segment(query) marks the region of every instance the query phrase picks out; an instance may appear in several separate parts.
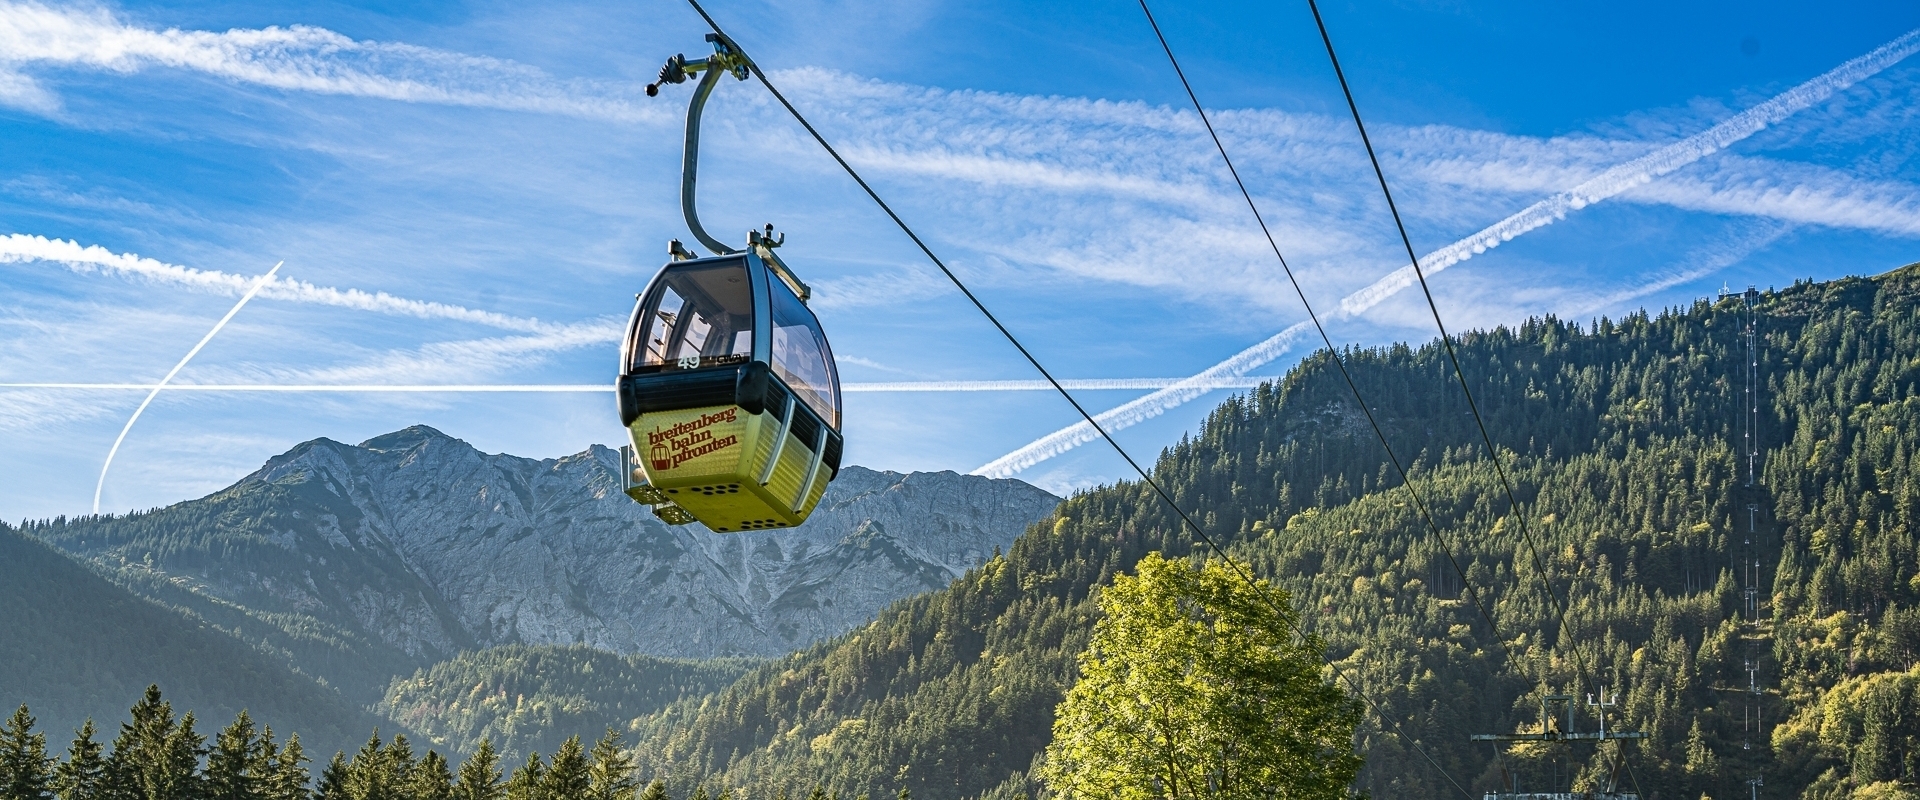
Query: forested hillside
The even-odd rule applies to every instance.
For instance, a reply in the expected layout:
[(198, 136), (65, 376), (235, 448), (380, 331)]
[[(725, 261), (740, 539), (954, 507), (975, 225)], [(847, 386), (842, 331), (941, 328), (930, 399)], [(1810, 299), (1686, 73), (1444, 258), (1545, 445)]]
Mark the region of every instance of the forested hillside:
[(617, 654), (584, 646), (563, 647), (513, 645), (468, 653), (394, 680), (377, 707), (384, 715), (425, 736), (431, 744), (456, 755), (473, 753), (485, 739), (508, 761), (519, 761), (531, 752), (556, 753), (570, 735), (592, 736), (595, 731), (628, 729), (634, 721), (684, 697), (702, 697), (730, 684), (757, 662), (747, 659), (684, 660)]
[(380, 720), (311, 677), (288, 670), (282, 662), (228, 635), (213, 621), (136, 596), (98, 576), (61, 553), (0, 523), (0, 662), (0, 713), (30, 698), (42, 725), (60, 745), (90, 717), (106, 733), (149, 684), (159, 683), (187, 709), (197, 710), (202, 720), (227, 720), (245, 708), (259, 722), (282, 732), (300, 731), (309, 749), (326, 752), (359, 745)]
[[(1737, 466), (1744, 348), (1738, 299), (1582, 325), (1550, 318), (1459, 338), (1459, 356), (1524, 507), (1513, 516), (1439, 345), (1349, 351), (1349, 367), (1445, 535), (1428, 532), (1326, 352), (1308, 359), (1284, 379), (1222, 405), (1197, 434), (1163, 453), (1154, 470), (1181, 505), (1256, 571), (1291, 589), (1338, 663), (1413, 741), (1409, 743), (1370, 718), (1358, 742), (1369, 760), (1358, 787), (1378, 797), (1442, 797), (1456, 792), (1412, 747), (1415, 742), (1470, 791), (1496, 788), (1507, 775), (1538, 791), (1559, 782), (1592, 789), (1609, 771), (1591, 744), (1495, 748), (1467, 737), (1536, 726), (1541, 693), (1620, 693), (1608, 726), (1651, 735), (1626, 747), (1621, 783), (1660, 798), (1743, 795), (1757, 773), (1773, 795), (1876, 796), (1913, 780), (1920, 751), (1920, 672), (1907, 672), (1920, 650), (1916, 468), (1920, 404), (1920, 266), (1874, 278), (1798, 285), (1759, 298), (1761, 491), (1744, 493)], [(904, 601), (861, 630), (760, 668), (716, 696), (679, 703), (646, 721), (639, 758), (684, 786), (709, 773), (761, 792), (825, 782), (848, 795), (890, 796), (903, 787), (922, 800), (1021, 794), (1090, 627), (1092, 590), (1151, 551), (1195, 555), (1195, 542), (1143, 485), (1127, 482), (1077, 495), (998, 557), (943, 591)], [(1747, 502), (1760, 507), (1761, 624), (1743, 629), (1735, 560)], [(1760, 643), (1765, 733), (1743, 735), (1746, 636)], [(1563, 631), (1535, 561), (1571, 608)], [(1476, 611), (1463, 582), (1486, 604), (1492, 625)]]

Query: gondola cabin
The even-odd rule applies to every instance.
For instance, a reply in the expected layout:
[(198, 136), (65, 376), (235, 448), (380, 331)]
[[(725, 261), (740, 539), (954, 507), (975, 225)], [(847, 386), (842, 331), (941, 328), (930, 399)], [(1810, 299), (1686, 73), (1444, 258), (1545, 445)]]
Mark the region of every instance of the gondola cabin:
[(624, 339), (617, 390), (620, 415), (633, 443), (625, 458), (626, 493), (672, 524), (700, 521), (718, 533), (791, 527), (805, 521), (838, 471), (842, 452), (840, 388), (834, 361), (821, 325), (802, 299), (807, 291), (776, 259), (772, 269), (757, 248), (724, 256), (674, 261), (662, 269), (639, 298)]

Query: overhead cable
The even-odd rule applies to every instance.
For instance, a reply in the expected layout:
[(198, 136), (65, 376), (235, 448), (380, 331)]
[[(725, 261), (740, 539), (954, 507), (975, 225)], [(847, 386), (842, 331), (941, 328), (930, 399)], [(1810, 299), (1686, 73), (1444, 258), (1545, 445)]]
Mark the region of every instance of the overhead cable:
[(1511, 660), (1512, 655), (1500, 634), (1498, 624), (1484, 603), (1454, 552), (1453, 543), (1434, 518), (1425, 499), (1418, 490), (1367, 402), (1300, 283), (1285, 257), (1244, 181), (1240, 176), (1211, 121), (1146, 1), (1137, 0), (1188, 97), (1290, 283), (1337, 369), (1388, 457), (1421, 518), (1439, 541), (1448, 560), (1462, 581), (1462, 585), (1473, 605), (1488, 625), (1496, 646)]
[[(1420, 286), (1457, 380), (1510, 505), (1510, 512), (1516, 520), (1547, 595), (1553, 603), (1560, 625), (1560, 635), (1568, 640), (1575, 657), (1576, 680), (1591, 683), (1579, 654), (1581, 649), (1568, 619), (1568, 603), (1553, 586), (1551, 574), (1542, 558), (1522, 507), (1465, 376), (1450, 335), (1447, 330), (1392, 194), (1379, 159), (1367, 132), (1349, 83), (1340, 64), (1317, 0), (1307, 0), (1333, 69), (1412, 268)], [(1597, 653), (1594, 668), (1600, 668)], [(1622, 761), (1624, 745), (1620, 745)], [(1636, 792), (1640, 788), (1634, 778)], [(1629, 776), (1634, 775), (1629, 764)]]
[[(1045, 367), (879, 195), (776, 87), (751, 57), (746, 57), (748, 68), (782, 106), (842, 168), (895, 224), (1029, 363), (1074, 409), (1182, 521), (1191, 530), (1219, 557), (1224, 561), (1305, 641), (1312, 640), (1286, 608), (1277, 603), (1254, 577), (1179, 506), (1165, 489), (1105, 430), (1073, 395)], [(1341, 669), (1322, 653), (1321, 658), (1376, 714), (1390, 723), (1399, 737), (1437, 769), (1454, 787), (1471, 800), (1472, 795), (1440, 767), (1418, 742), (1401, 731), (1397, 722), (1382, 713), (1379, 706), (1346, 671)], [(744, 54), (697, 0), (687, 1), (716, 34)]]

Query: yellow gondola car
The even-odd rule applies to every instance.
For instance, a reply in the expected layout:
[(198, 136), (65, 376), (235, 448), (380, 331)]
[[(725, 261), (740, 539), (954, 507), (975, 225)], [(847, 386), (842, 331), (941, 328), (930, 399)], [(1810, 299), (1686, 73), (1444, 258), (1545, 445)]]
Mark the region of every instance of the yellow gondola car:
[(665, 265), (638, 300), (623, 344), (618, 389), (619, 414), (630, 435), (632, 449), (623, 449), (629, 497), (654, 506), (656, 515), (674, 525), (700, 521), (718, 533), (791, 527), (805, 521), (840, 468), (840, 385), (829, 345), (816, 317), (805, 304), (806, 289), (757, 236), (749, 250), (718, 257), (680, 260)]

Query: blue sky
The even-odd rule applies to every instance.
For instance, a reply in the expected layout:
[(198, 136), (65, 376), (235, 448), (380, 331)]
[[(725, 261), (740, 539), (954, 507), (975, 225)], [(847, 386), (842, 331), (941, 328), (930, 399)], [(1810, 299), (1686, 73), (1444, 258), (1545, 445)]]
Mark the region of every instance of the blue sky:
[[(702, 54), (702, 27), (684, 4), (0, 3), (0, 383), (150, 383), (162, 377), (264, 271), (285, 260), (279, 275), (174, 379), (181, 384), (608, 384), (619, 324), (675, 236), (683, 86), (650, 100), (640, 90), (670, 53)], [(1920, 260), (1920, 101), (1920, 4), (1829, 3), (1817, 15), (1791, 4), (1334, 2), (1323, 7), (1419, 251), (1439, 255), (1433, 288), (1455, 330), (1553, 313), (1582, 320), (1687, 302), (1722, 287), (1875, 273)], [(1133, 3), (722, 2), (708, 8), (1055, 373), (1071, 379), (1185, 379), (1268, 342), (1214, 374), (1275, 376), (1312, 349), (1308, 339), (1271, 340), (1304, 316)], [(1430, 339), (1434, 331), (1412, 292), (1372, 291), (1404, 262), (1304, 4), (1219, 4), (1158, 7), (1156, 13), (1309, 293), (1342, 344)], [(848, 384), (1029, 380), (1036, 376), (756, 85), (726, 82), (709, 108), (701, 198), (706, 226), (729, 239), (769, 221), (790, 235), (784, 256), (813, 285)], [(425, 422), (486, 450), (546, 458), (620, 440), (609, 396), (598, 394), (228, 393), (163, 391), (128, 435), (102, 491), (103, 510), (143, 509), (209, 493), (298, 442), (322, 436), (350, 442)], [(1094, 445), (1028, 447), (1076, 420), (1055, 395), (944, 389), (849, 394), (848, 460), (877, 468), (973, 470), (987, 464), (1059, 492), (1123, 477), (1123, 464)], [(142, 391), (0, 388), (0, 518), (87, 513), (102, 463)], [(1152, 395), (1140, 388), (1083, 391), (1091, 409), (1115, 409), (1120, 440), (1144, 460), (1194, 427), (1227, 390)]]

